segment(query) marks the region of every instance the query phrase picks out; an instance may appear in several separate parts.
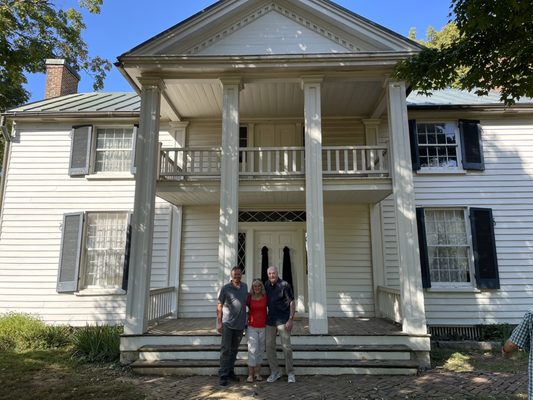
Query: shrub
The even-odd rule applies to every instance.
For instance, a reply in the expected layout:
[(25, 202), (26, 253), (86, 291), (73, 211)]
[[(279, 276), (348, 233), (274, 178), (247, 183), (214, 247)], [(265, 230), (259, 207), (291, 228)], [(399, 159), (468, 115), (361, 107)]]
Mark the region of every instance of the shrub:
[(29, 350), (58, 348), (68, 345), (70, 341), (69, 339), (70, 331), (68, 327), (56, 326), (47, 326), (39, 317), (28, 314), (11, 312), (0, 317), (0, 350)]
[(120, 354), (120, 335), (122, 332), (122, 327), (116, 326), (96, 325), (77, 329), (73, 332), (72, 339), (74, 355), (89, 362), (114, 362), (119, 360)]

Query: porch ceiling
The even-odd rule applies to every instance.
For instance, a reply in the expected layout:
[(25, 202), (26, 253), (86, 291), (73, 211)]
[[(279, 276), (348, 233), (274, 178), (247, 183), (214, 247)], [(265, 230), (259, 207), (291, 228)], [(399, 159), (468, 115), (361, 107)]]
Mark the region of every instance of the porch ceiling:
[[(367, 179), (324, 179), (323, 185), (324, 195), (324, 203), (339, 204), (373, 204), (382, 200), (392, 193), (392, 184), (389, 178)], [(239, 185), (239, 205), (272, 204), (281, 205), (285, 204), (289, 205), (305, 205), (305, 183), (302, 179), (281, 182), (256, 180), (252, 181), (241, 181)], [(219, 182), (210, 181), (193, 183), (187, 182), (157, 182), (157, 195), (170, 203), (177, 205), (199, 205), (220, 204), (220, 186)]]
[[(269, 79), (258, 82), (244, 82), (244, 86), (240, 94), (240, 118), (298, 118), (303, 117), (304, 105), (304, 97), (299, 80), (290, 79), (286, 80)], [(322, 113), (323, 117), (367, 116), (371, 114), (377, 105), (382, 92), (383, 78), (375, 77), (362, 80), (349, 80), (325, 79), (322, 88)], [(171, 80), (166, 85), (163, 108), (163, 113), (172, 114), (172, 109), (180, 119), (203, 118), (221, 118), (222, 112), (222, 86), (218, 80), (195, 81), (187, 80)]]

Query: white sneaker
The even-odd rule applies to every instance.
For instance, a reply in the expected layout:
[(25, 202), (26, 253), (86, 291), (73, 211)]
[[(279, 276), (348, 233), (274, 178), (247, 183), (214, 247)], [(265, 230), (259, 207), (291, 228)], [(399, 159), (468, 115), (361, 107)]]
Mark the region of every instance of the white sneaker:
[(279, 371), (275, 371), (277, 372), (273, 372), (267, 379), (267, 382), (270, 383), (274, 382), (279, 379), (280, 379), (282, 375), (281, 374)]
[(290, 373), (289, 375), (288, 373), (288, 383), (295, 383), (296, 381), (295, 375), (294, 373)]

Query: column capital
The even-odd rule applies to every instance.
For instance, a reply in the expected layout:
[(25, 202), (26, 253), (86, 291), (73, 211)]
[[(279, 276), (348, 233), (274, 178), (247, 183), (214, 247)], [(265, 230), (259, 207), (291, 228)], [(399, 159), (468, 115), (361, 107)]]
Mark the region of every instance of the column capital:
[(243, 89), (244, 85), (240, 76), (222, 76), (218, 78), (222, 86), (222, 87), (227, 86), (233, 85), (237, 85), (239, 89), (239, 91)]
[(381, 120), (377, 118), (371, 118), (367, 119), (363, 119), (361, 120), (365, 126), (366, 127), (370, 128), (379, 126), (381, 124)]
[(143, 88), (157, 88), (162, 91), (166, 89), (166, 85), (165, 85), (164, 81), (159, 78), (155, 77), (141, 77), (138, 79), (141, 86)]
[(301, 83), (301, 88), (304, 89), (304, 85), (309, 84), (321, 84), (324, 80), (324, 76), (322, 75), (303, 75), (300, 77)]
[(189, 121), (169, 121), (169, 126), (172, 128), (185, 128), (189, 125)]

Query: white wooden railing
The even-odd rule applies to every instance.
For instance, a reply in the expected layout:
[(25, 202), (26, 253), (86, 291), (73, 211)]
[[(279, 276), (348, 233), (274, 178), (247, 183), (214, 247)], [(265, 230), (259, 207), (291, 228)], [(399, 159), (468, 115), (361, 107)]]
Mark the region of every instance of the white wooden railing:
[(176, 296), (175, 287), (164, 287), (166, 288), (150, 289), (149, 300), (148, 315), (148, 319), (147, 317), (149, 323), (157, 321), (165, 318), (173, 314), (174, 306), (176, 302)]
[(240, 159), (239, 172), (240, 176), (278, 176), (303, 175), (305, 170), (304, 147), (298, 147), (264, 148), (258, 147), (240, 148), (239, 155)]
[[(325, 177), (340, 176), (352, 176), (375, 177), (388, 176), (387, 147), (383, 146), (327, 146), (322, 148), (322, 157), (323, 173)], [(303, 176), (305, 172), (305, 147), (278, 147), (274, 148), (248, 147), (239, 149), (239, 176), (244, 177), (288, 177)], [(166, 180), (178, 180), (186, 178), (215, 177), (220, 175), (220, 164), (221, 152), (220, 148), (212, 148), (165, 148), (160, 151), (160, 178)]]
[(322, 153), (323, 175), (381, 175), (388, 174), (387, 159), (387, 148), (383, 146), (323, 146)]
[(389, 288), (381, 286), (377, 287), (378, 302), (378, 306), (380, 315), (393, 321), (398, 323), (402, 323), (401, 297), (398, 289)]

